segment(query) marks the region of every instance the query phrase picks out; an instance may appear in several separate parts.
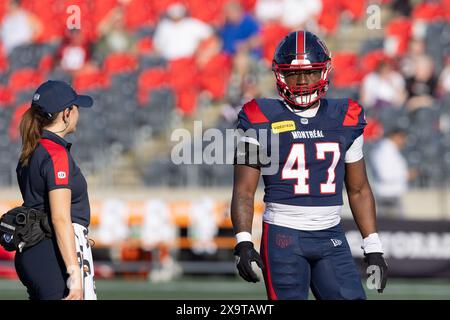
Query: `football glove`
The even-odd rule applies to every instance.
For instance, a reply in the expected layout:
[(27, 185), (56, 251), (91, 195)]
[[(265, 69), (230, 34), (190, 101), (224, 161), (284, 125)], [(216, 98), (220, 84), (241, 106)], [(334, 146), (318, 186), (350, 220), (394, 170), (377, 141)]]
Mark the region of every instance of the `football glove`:
[(236, 265), (240, 276), (246, 281), (255, 283), (260, 281), (259, 277), (256, 274), (253, 270), (251, 264), (254, 261), (262, 270), (263, 266), (262, 260), (258, 252), (254, 248), (254, 244), (250, 241), (242, 241), (236, 245), (234, 249), (234, 253), (237, 257)]
[[(386, 285), (388, 277), (388, 267), (383, 257), (383, 253), (378, 252), (374, 252), (372, 253), (364, 253), (365, 256), (364, 261), (368, 264), (369, 268), (370, 266), (374, 266), (379, 268), (380, 275), (381, 279), (376, 279), (377, 287), (377, 292), (382, 293)], [(372, 275), (368, 271), (368, 276)]]

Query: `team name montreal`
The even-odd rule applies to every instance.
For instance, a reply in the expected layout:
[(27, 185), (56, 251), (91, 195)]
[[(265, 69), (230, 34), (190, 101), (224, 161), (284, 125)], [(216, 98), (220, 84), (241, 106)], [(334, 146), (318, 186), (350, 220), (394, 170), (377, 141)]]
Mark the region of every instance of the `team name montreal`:
[(291, 133), (294, 139), (317, 138), (322, 138), (324, 137), (323, 132), (322, 130), (313, 130), (311, 131), (292, 131)]

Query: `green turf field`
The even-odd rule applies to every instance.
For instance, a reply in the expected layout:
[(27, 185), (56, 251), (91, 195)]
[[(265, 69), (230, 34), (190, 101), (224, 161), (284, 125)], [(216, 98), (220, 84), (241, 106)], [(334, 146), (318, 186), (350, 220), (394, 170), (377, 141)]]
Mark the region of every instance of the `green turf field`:
[[(96, 280), (98, 299), (213, 299), (266, 299), (265, 291), (262, 283), (256, 284), (250, 284), (234, 278), (183, 278), (176, 281), (165, 283), (152, 283), (142, 280)], [(383, 294), (379, 294), (367, 289), (368, 299), (450, 299), (450, 280), (408, 280), (390, 279), (387, 288)], [(19, 282), (8, 280), (0, 280), (0, 299), (26, 299), (26, 295), (25, 290)]]

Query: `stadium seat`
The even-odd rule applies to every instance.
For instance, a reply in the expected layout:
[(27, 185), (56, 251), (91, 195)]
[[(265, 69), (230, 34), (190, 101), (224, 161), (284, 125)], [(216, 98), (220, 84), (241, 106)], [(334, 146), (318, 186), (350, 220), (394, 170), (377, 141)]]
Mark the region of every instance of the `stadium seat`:
[(263, 25), (260, 33), (261, 35), (262, 43), (263, 57), (267, 65), (271, 66), (273, 55), (278, 44), (286, 35), (290, 30), (281, 24), (277, 22), (270, 22)]
[(358, 57), (355, 53), (349, 52), (338, 52), (333, 55), (332, 60), (333, 72), (332, 70), (333, 84), (336, 88), (342, 88), (355, 86), (359, 85), (362, 78), (362, 74), (359, 67), (358, 62)]
[(139, 58), (139, 66), (140, 70), (145, 70), (155, 68), (165, 68), (167, 64), (167, 62), (164, 58), (154, 55), (141, 55)]
[(231, 72), (231, 60), (229, 56), (223, 53), (219, 53), (211, 58), (205, 65), (204, 68), (201, 68), (198, 70), (199, 88), (206, 91), (211, 95), (212, 99), (217, 99), (215, 100), (223, 99), (225, 95), (229, 79)]
[(113, 53), (106, 57), (103, 66), (104, 71), (108, 74), (111, 75), (124, 72), (128, 72), (132, 71), (137, 70), (138, 65), (138, 61), (135, 55), (131, 54), (123, 53)]
[(12, 116), (12, 118), (9, 127), (9, 132), (8, 130), (10, 142), (11, 141), (18, 141), (20, 137), (19, 127), (23, 114), (27, 111), (30, 106), (29, 102), (21, 105), (16, 108)]
[(67, 18), (66, 7), (62, 1), (46, 0), (41, 0), (37, 1), (33, 0), (21, 0), (21, 6), (35, 15), (40, 21), (42, 23), (43, 29), (39, 36), (38, 41), (42, 43), (49, 42), (59, 39), (63, 36), (66, 28), (66, 22)]
[(428, 1), (430, 2), (420, 3), (414, 7), (412, 15), (413, 19), (422, 20), (428, 22), (433, 22), (444, 19), (445, 8), (442, 3), (437, 1), (435, 2)]
[(372, 51), (378, 50), (382, 50), (384, 47), (384, 37), (380, 37), (382, 38), (373, 38), (365, 40), (361, 46), (360, 50), (359, 51), (359, 56), (363, 56)]
[(8, 70), (9, 66), (7, 56), (5, 55), (2, 47), (0, 43), (0, 74), (2, 74), (6, 72)]
[(222, 17), (223, 7), (227, 0), (217, 0), (213, 2), (206, 2), (203, 0), (187, 0), (186, 4), (192, 17), (196, 18), (210, 24), (215, 26), (219, 26)]
[(27, 69), (23, 69), (15, 71), (11, 74), (9, 82), (9, 88), (16, 94), (17, 92), (29, 90), (35, 90), (44, 80), (44, 76), (40, 72), (29, 68), (25, 68)]
[(407, 52), (412, 31), (412, 21), (408, 18), (402, 17), (392, 19), (389, 23), (386, 28), (386, 41), (393, 41), (396, 43), (396, 47), (393, 53), (396, 56), (402, 55)]
[(84, 72), (75, 75), (73, 79), (73, 85), (76, 90), (82, 92), (90, 90), (101, 89), (106, 89), (109, 85), (109, 80), (107, 76), (102, 71), (98, 70), (93, 70), (91, 71)]
[(368, 73), (373, 72), (377, 67), (380, 62), (389, 60), (389, 59), (386, 55), (383, 50), (375, 50), (370, 52), (369, 52), (362, 57), (360, 65), (361, 65), (361, 69), (364, 75)]
[(333, 34), (336, 30), (338, 25), (340, 9), (337, 0), (322, 0), (322, 7), (324, 8), (319, 16), (318, 23), (322, 30), (326, 33)]
[(167, 82), (167, 71), (163, 68), (153, 68), (145, 71), (141, 73), (138, 79), (138, 93), (137, 91), (138, 96), (137, 98), (140, 105), (144, 105), (148, 103), (148, 93), (150, 90), (164, 86)]
[(132, 0), (126, 5), (124, 14), (125, 18), (125, 25), (129, 30), (133, 31), (143, 27), (149, 26), (153, 26), (159, 17), (159, 13), (155, 7), (156, 3), (166, 2), (164, 1), (159, 1), (137, 0)]
[(8, 107), (9, 105), (13, 103), (15, 98), (13, 93), (10, 89), (6, 87), (0, 86), (0, 108)]
[[(137, 45), (139, 55), (144, 55), (151, 54), (153, 51), (153, 42), (151, 38), (147, 37), (146, 38), (142, 38), (138, 40)], [(141, 65), (138, 66), (141, 67)]]
[(197, 94), (199, 86), (199, 77), (195, 62), (193, 58), (183, 58), (176, 60), (170, 61), (168, 73), (168, 82), (175, 92), (176, 96), (176, 105), (180, 112), (184, 114), (192, 114), (195, 110), (197, 102)]

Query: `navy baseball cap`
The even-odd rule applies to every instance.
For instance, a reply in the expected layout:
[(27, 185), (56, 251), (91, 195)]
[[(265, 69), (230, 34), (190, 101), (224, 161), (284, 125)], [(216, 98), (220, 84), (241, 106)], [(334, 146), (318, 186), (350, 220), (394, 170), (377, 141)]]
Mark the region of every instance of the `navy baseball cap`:
[(60, 112), (73, 105), (76, 105), (80, 107), (90, 108), (93, 104), (93, 100), (90, 96), (84, 95), (78, 95), (72, 87), (68, 84), (66, 82), (49, 80), (39, 86), (34, 95), (32, 100), (32, 104), (38, 106), (43, 112), (51, 114)]

